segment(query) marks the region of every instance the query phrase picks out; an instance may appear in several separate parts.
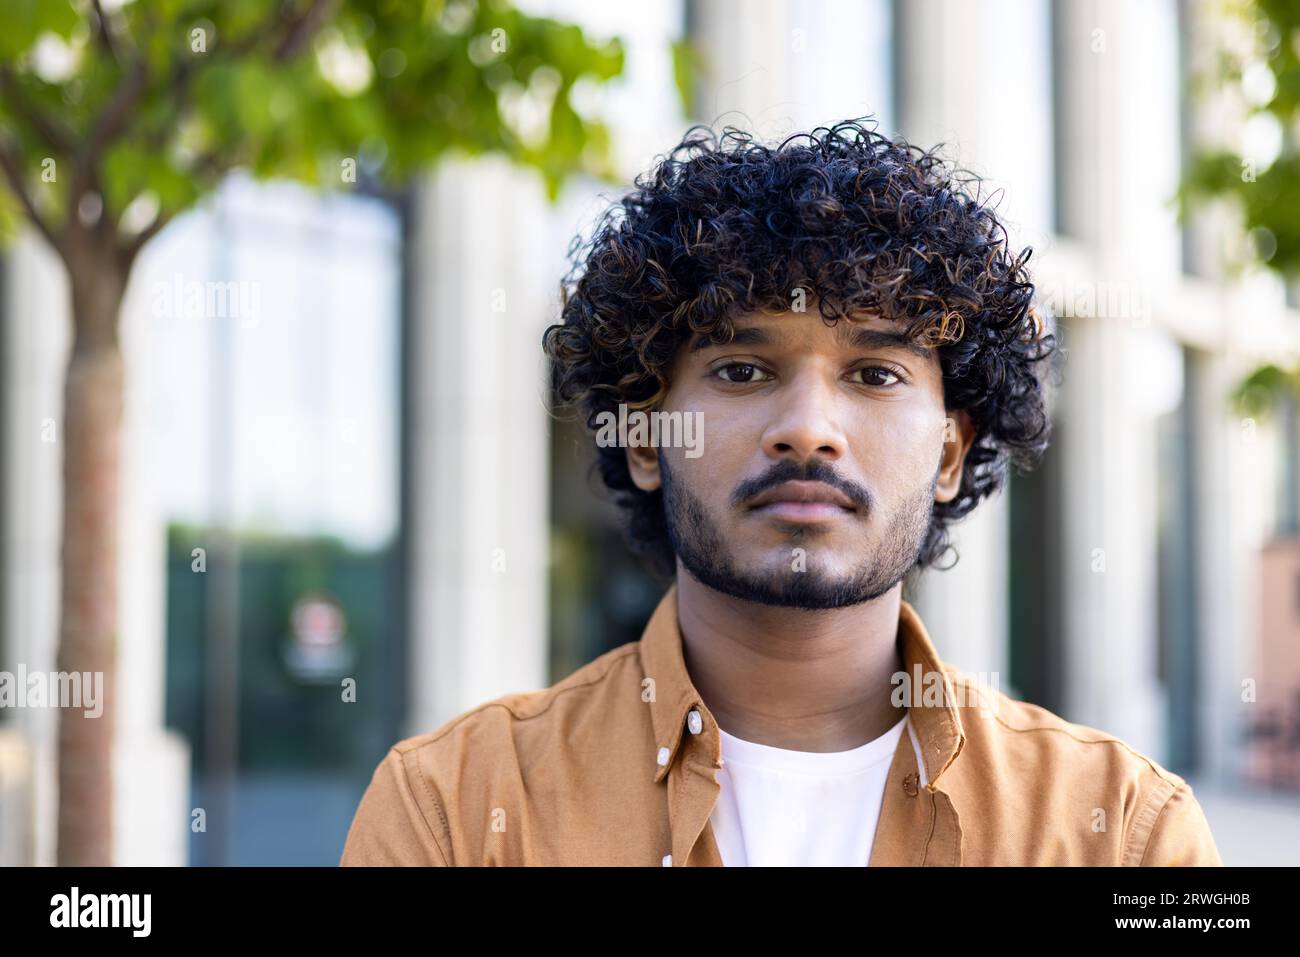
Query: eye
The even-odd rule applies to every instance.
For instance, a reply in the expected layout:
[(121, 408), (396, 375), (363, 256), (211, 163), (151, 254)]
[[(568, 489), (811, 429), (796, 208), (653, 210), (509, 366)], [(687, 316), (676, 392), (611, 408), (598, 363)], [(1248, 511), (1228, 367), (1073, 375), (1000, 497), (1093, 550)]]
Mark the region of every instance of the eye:
[(757, 366), (749, 363), (729, 363), (714, 370), (714, 375), (720, 375), (723, 380), (735, 384), (749, 384), (755, 382), (762, 381), (767, 374)]
[(854, 371), (851, 375), (865, 374), (867, 378), (861, 381), (861, 384), (885, 387), (906, 381), (901, 373), (889, 367), (883, 366), (867, 366)]

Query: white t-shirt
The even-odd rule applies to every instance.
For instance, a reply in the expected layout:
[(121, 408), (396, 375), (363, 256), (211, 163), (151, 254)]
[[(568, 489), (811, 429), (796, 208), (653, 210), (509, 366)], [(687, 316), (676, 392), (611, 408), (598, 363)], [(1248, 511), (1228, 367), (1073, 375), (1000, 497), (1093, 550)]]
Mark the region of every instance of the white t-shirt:
[(709, 820), (724, 866), (866, 866), (869, 860), (891, 760), (907, 722), (907, 715), (880, 737), (848, 751), (832, 752), (791, 751), (743, 740), (721, 730), (723, 767), (715, 773), (722, 789)]

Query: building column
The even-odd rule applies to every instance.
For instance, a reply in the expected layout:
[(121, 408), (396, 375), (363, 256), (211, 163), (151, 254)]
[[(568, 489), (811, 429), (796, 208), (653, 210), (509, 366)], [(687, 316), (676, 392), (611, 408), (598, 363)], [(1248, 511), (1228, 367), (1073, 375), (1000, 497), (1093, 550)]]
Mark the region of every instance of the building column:
[(1225, 405), (1224, 398), (1248, 370), (1246, 362), (1221, 355), (1197, 353), (1200, 384), (1193, 411), (1200, 440), (1197, 468), (1199, 545), (1198, 592), (1201, 616), (1200, 634), (1202, 649), (1198, 699), (1205, 704), (1200, 711), (1200, 777), (1226, 787), (1238, 782), (1243, 769), (1241, 732), (1248, 707), (1242, 700), (1242, 681), (1261, 678), (1255, 657), (1259, 631), (1259, 556), (1271, 511), (1269, 478), (1277, 473), (1272, 454), (1278, 444), (1272, 425), (1237, 416)]
[(744, 127), (764, 140), (778, 140), (788, 134), (870, 114), (880, 120), (882, 132), (888, 133), (893, 124), (889, 56), (891, 5), (887, 0), (858, 0), (852, 3), (819, 2), (794, 4), (781, 0), (709, 0), (691, 5), (689, 37), (703, 60), (693, 108), (697, 121)]
[[(3, 425), (0, 429), (5, 473), (4, 532), (4, 669), (12, 671), (22, 664), (29, 671), (51, 672), (55, 667), (59, 614), (63, 374), (70, 342), (70, 307), (63, 267), (41, 240), (28, 230), (7, 251), (2, 352), (5, 366), (0, 383), (5, 392)], [(25, 864), (52, 865), (56, 862), (57, 810), (57, 710), (21, 708), (3, 716), (8, 728), (16, 731), (30, 757), (24, 764), (32, 777), (25, 783), (32, 831), (26, 843), (33, 858)]]
[(547, 682), (547, 577), (549, 534), (549, 435), (542, 334), (553, 310), (545, 266), (531, 251), (546, 228), (545, 199), (539, 180), (498, 157), (448, 161), (419, 186), (413, 206), (411, 408), (408, 703), (405, 735), (431, 731), (461, 712), (499, 695), (544, 687)]
[(1061, 455), (1064, 508), (1062, 571), (1064, 608), (1063, 717), (1117, 735), (1135, 748), (1162, 761), (1164, 695), (1157, 676), (1156, 537), (1156, 433), (1153, 419), (1144, 411), (1140, 387), (1144, 369), (1135, 333), (1120, 320), (1076, 319), (1066, 323), (1067, 360), (1062, 397), (1062, 436), (1056, 454)]
[[(1050, 26), (1047, 0), (1015, 4), (971, 4), (953, 0), (912, 0), (894, 5), (898, 19), (896, 30), (898, 129), (910, 142), (927, 149), (942, 144), (940, 155), (987, 178), (982, 195), (1006, 188), (997, 209), (1006, 217), (1010, 242), (1015, 250), (1027, 244), (1040, 250), (1048, 241), (1052, 210)], [(967, 671), (996, 673), (1000, 690), (1009, 691), (1009, 511), (1005, 488), (952, 528), (951, 540), (960, 558), (952, 569), (927, 571), (918, 581), (916, 607), (946, 661)], [(1004, 90), (1017, 88), (1017, 110), (1007, 111)]]
[[(1091, 253), (1090, 274), (1065, 277), (1067, 288), (1085, 292), (1087, 304), (1065, 323), (1066, 359), (1061, 411), (1063, 493), (1064, 717), (1112, 733), (1158, 760), (1164, 760), (1165, 695), (1158, 679), (1157, 538), (1156, 484), (1158, 476), (1155, 419), (1180, 373), (1170, 364), (1153, 369), (1153, 360), (1171, 358), (1170, 343), (1151, 326), (1150, 291), (1180, 274), (1180, 232), (1163, 199), (1177, 187), (1178, 168), (1177, 31), (1173, 5), (1128, 5), (1108, 0), (1056, 5), (1059, 145), (1058, 227)], [(1142, 164), (1129, 163), (1132, 142), (1150, 143)], [(1124, 296), (1108, 295), (1115, 282)]]

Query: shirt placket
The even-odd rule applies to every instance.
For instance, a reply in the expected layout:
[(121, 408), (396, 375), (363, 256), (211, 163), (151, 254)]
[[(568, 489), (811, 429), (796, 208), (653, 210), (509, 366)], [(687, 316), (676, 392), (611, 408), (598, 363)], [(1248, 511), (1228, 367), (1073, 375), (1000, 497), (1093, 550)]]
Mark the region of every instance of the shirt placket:
[(956, 866), (961, 864), (961, 827), (955, 808), (946, 792), (933, 784), (922, 784), (916, 756), (908, 734), (901, 738), (889, 771), (870, 859), (870, 866)]
[(717, 735), (716, 726), (710, 721), (706, 729), (704, 714), (698, 704), (688, 711), (675, 756), (668, 747), (661, 748), (659, 756), (660, 761), (673, 761), (666, 778), (670, 830), (672, 846), (662, 860), (663, 866), (721, 866), (722, 862), (716, 844), (708, 830), (708, 822), (721, 790), (715, 774), (721, 764), (721, 757), (716, 765), (710, 761), (711, 747)]

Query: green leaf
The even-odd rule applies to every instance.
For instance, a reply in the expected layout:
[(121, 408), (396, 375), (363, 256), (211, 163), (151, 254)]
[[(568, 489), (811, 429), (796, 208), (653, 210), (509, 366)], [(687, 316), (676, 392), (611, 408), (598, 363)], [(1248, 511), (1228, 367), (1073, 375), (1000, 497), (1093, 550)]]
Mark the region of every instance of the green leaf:
[(686, 39), (672, 41), (671, 48), (673, 77), (683, 114), (689, 116), (694, 114), (695, 87), (701, 70), (702, 59), (698, 50)]
[(81, 20), (81, 16), (68, 0), (5, 0), (0, 38), (0, 57), (14, 58), (30, 49), (42, 33), (51, 32), (67, 40)]
[(1230, 396), (1231, 403), (1243, 414), (1256, 417), (1263, 417), (1270, 413), (1281, 400), (1289, 396), (1300, 399), (1300, 366), (1291, 371), (1269, 363), (1253, 371), (1234, 389)]

